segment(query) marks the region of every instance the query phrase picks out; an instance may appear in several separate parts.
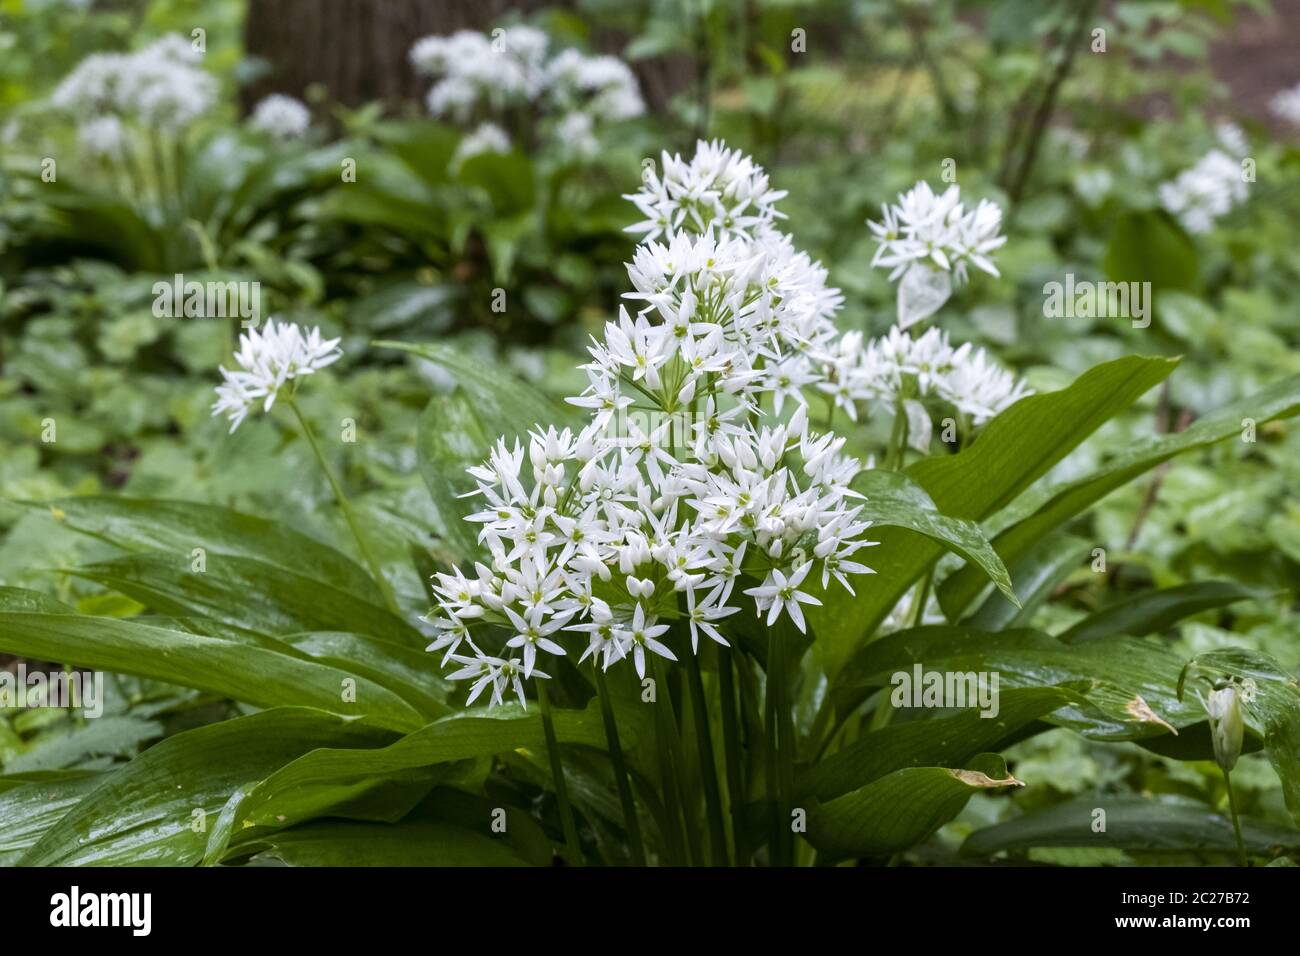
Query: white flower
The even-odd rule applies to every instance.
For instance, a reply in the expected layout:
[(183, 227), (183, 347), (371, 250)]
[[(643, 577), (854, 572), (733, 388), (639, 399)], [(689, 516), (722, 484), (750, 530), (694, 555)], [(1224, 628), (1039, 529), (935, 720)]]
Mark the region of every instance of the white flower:
[(293, 139), (302, 137), (309, 129), (311, 122), (311, 116), (308, 107), (296, 98), (280, 94), (271, 94), (260, 101), (255, 108), (250, 122), (253, 127), (274, 137), (284, 139)]
[(813, 564), (809, 562), (794, 569), (789, 578), (776, 568), (771, 571), (762, 586), (746, 589), (745, 593), (755, 598), (760, 615), (765, 611), (769, 611), (766, 623), (768, 627), (774, 626), (784, 608), (802, 633), (807, 631), (801, 604), (821, 605), (820, 600), (798, 589)]
[(1274, 95), (1270, 101), (1270, 109), (1276, 116), (1293, 125), (1300, 126), (1300, 83), (1297, 86), (1281, 91)]
[(148, 127), (175, 132), (189, 125), (213, 106), (217, 95), (217, 81), (197, 66), (201, 56), (184, 37), (170, 35), (133, 54), (94, 54), (85, 58), (58, 86), (50, 98), (54, 106), (85, 119), (104, 114), (112, 114), (139, 122)]
[(856, 421), (859, 405), (876, 401), (891, 407), (908, 398), (923, 399), (932, 395), (953, 405), (978, 427), (1032, 392), (1020, 379), (994, 363), (983, 349), (974, 349), (968, 342), (954, 349), (944, 331), (934, 327), (917, 337), (895, 325), (886, 335), (863, 345), (860, 334), (847, 333), (827, 359), (832, 375), (820, 387)]
[(645, 220), (628, 227), (626, 231), (644, 234), (644, 241), (651, 241), (661, 236), (671, 237), (679, 231), (703, 232), (707, 228), (720, 240), (737, 233), (753, 236), (780, 216), (774, 205), (787, 193), (771, 189), (766, 172), (739, 150), (730, 150), (720, 141), (707, 142), (700, 140), (690, 161), (662, 152), (662, 178), (652, 166), (646, 166), (642, 187), (638, 192), (627, 196), (645, 216)]
[(267, 321), (264, 331), (252, 329), (240, 336), (240, 349), (233, 357), (239, 369), (231, 372), (224, 367), (219, 368), (224, 380), (216, 389), (218, 401), (212, 406), (212, 415), (226, 414), (231, 420), (231, 433), (235, 430), (254, 406), (260, 402), (264, 411), (270, 411), (280, 390), (286, 383), (310, 374), (337, 361), (342, 354), (337, 347), (340, 339), (323, 340), (319, 328), (313, 328), (305, 335), (298, 325), (288, 322), (276, 323), (273, 319)]
[(126, 132), (121, 121), (116, 116), (104, 115), (89, 120), (78, 127), (78, 139), (80, 146), (93, 156), (119, 156), (125, 145)]
[(1239, 161), (1218, 148), (1211, 150), (1195, 164), (1174, 179), (1159, 186), (1158, 193), (1162, 205), (1191, 233), (1203, 233), (1209, 231), (1215, 221), (1247, 198), (1249, 190)]
[(491, 122), (484, 122), (460, 140), (452, 159), (452, 166), (457, 167), (471, 157), (486, 153), (508, 153), (511, 147), (509, 137), (502, 128)]

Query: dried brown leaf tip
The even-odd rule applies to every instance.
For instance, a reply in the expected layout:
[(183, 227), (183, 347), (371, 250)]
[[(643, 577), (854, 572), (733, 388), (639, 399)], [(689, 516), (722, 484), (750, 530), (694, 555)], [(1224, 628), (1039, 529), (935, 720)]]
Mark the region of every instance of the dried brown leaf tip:
[(1125, 709), (1135, 720), (1146, 723), (1153, 723), (1165, 727), (1174, 735), (1178, 735), (1177, 729), (1154, 712), (1143, 698), (1139, 695), (1127, 703)]

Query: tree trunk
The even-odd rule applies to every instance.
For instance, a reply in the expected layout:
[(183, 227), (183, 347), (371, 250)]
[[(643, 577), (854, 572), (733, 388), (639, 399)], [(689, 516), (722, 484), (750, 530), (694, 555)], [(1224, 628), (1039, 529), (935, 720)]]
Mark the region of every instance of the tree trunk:
[[(524, 20), (541, 8), (567, 5), (555, 0), (249, 0), (245, 25), (245, 52), (266, 62), (269, 70), (242, 90), (242, 103), (246, 113), (260, 99), (273, 91), (302, 98), (309, 85), (321, 84), (328, 99), (354, 108), (376, 100), (391, 105), (422, 99), (430, 86), (428, 78), (415, 74), (406, 56), (416, 40), (430, 34), (446, 35), (461, 29), (487, 30), (512, 14)], [(648, 104), (660, 109), (673, 94), (690, 82), (690, 71), (676, 57), (672, 63), (635, 63)]]

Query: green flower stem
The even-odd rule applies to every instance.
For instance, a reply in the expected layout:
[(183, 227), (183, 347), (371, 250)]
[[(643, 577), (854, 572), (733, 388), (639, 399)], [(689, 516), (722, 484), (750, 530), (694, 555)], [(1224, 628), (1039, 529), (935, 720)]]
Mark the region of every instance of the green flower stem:
[(535, 680), (541, 712), (544, 732), (565, 842), (568, 850), (568, 862), (576, 866), (582, 866), (582, 852), (567, 789), (545, 680)]
[(696, 653), (686, 654), (686, 667), (693, 708), (693, 723), (695, 728), (700, 771), (704, 789), (710, 840), (710, 858), (713, 866), (728, 865), (726, 829), (723, 816), (719, 782), (703, 682)]
[(917, 587), (914, 598), (915, 602), (912, 612), (911, 627), (919, 627), (923, 623), (924, 611), (929, 598), (934, 574), (934, 565), (932, 564), (923, 577)]
[(607, 743), (631, 848), (633, 863), (639, 867), (647, 864), (639, 820), (624, 759), (615, 718), (604, 672), (593, 656), (593, 671), (604, 724)]
[(718, 654), (719, 662), (719, 693), (722, 710), (722, 724), (729, 813), (731, 819), (734, 862), (741, 865), (748, 863), (749, 857), (743, 819), (743, 811), (745, 790), (742, 779), (740, 740), (735, 681), (733, 670), (732, 650), (720, 646)]
[(769, 736), (774, 745), (769, 773), (769, 786), (775, 781), (775, 810), (773, 824), (774, 844), (771, 855), (773, 865), (790, 866), (793, 862), (793, 841), (790, 829), (790, 817), (793, 786), (794, 741), (793, 726), (786, 685), (785, 647), (776, 630), (772, 628), (769, 632), (767, 690), (769, 718), (772, 724)]
[(359, 524), (351, 506), (340, 484), (326, 460), (310, 425), (295, 401), (290, 397), (285, 400), (296, 416), (298, 423), (331, 487), (336, 500), (345, 517), (354, 539), (391, 612), (398, 617), (403, 617), (392, 590)]
[(1223, 774), (1229, 802), (1239, 856), (1240, 865), (1244, 867), (1249, 865), (1239, 820), (1239, 816), (1234, 793), (1230, 779), (1229, 770), (1223, 769)]
[(663, 837), (668, 846), (670, 857), (676, 864), (689, 862), (688, 845), (689, 841), (685, 824), (685, 814), (678, 784), (678, 773), (674, 744), (677, 740), (677, 733), (672, 711), (671, 695), (654, 658), (650, 658), (649, 665), (650, 675), (655, 687), (654, 707), (656, 727), (656, 741), (665, 814), (667, 823)]
[(908, 432), (904, 399), (900, 396), (895, 405), (894, 419), (885, 463), (885, 467), (892, 470), (901, 470), (905, 460), (907, 437)]

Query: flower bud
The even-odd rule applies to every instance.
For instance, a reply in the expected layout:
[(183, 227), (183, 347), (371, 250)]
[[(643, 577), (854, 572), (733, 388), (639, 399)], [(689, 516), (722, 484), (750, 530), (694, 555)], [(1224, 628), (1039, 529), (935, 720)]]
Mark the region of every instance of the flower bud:
[(1234, 767), (1242, 748), (1244, 727), (1240, 704), (1238, 687), (1233, 683), (1225, 687), (1211, 692), (1206, 707), (1210, 722), (1215, 758), (1222, 769), (1228, 772)]

